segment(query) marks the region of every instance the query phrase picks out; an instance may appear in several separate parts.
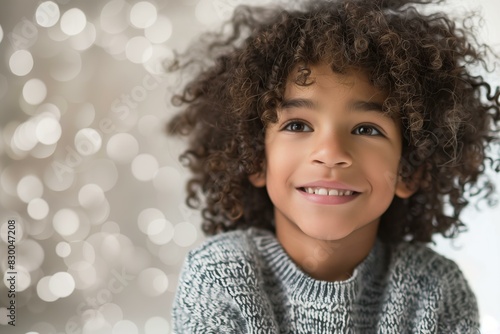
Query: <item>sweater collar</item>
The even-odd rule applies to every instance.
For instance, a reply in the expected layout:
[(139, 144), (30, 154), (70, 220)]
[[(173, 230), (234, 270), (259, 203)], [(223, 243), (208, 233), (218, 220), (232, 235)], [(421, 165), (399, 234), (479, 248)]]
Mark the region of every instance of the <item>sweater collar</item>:
[(359, 294), (362, 287), (367, 286), (383, 271), (384, 247), (378, 239), (368, 255), (355, 269), (352, 276), (348, 279), (343, 281), (331, 282), (318, 280), (311, 277), (301, 270), (290, 258), (272, 232), (263, 230), (253, 229), (255, 243), (266, 266), (267, 274), (275, 275), (279, 283), (280, 281), (290, 298), (302, 302), (323, 302), (328, 304), (335, 303), (345, 304), (354, 301)]

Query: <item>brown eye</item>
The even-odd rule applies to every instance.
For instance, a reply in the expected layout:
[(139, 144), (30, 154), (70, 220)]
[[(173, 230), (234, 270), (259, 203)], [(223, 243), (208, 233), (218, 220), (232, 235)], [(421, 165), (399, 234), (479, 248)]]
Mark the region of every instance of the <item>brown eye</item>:
[(381, 131), (372, 126), (363, 125), (358, 127), (353, 131), (353, 133), (358, 135), (373, 136), (378, 136), (382, 135)]
[(293, 122), (289, 122), (283, 129), (287, 131), (296, 132), (311, 132), (312, 130), (309, 126), (302, 122), (294, 121)]

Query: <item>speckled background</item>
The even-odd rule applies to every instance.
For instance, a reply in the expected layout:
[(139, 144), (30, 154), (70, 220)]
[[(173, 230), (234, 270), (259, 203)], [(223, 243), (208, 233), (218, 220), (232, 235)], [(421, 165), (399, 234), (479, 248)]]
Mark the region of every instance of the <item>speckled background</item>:
[[(204, 239), (199, 229), (199, 215), (184, 206), (184, 183), (188, 173), (177, 161), (183, 142), (165, 136), (163, 129), (166, 120), (176, 112), (169, 99), (173, 91), (184, 82), (184, 78), (162, 73), (162, 62), (172, 58), (173, 50), (183, 50), (201, 31), (217, 27), (242, 0), (177, 0), (153, 1), (117, 0), (109, 1), (87, 0), (22, 1), (3, 0), (0, 9), (0, 268), (5, 284), (0, 284), (0, 333), (67, 333), (162, 334), (171, 332), (171, 306), (181, 265), (186, 252)], [(481, 312), (483, 333), (500, 333), (500, 208), (485, 208), (481, 210), (468, 209), (463, 217), (470, 231), (453, 242), (436, 237), (438, 251), (456, 260), (464, 271), (478, 297)], [(500, 12), (500, 2), (496, 0), (453, 0), (453, 11), (459, 13), (465, 8), (477, 9), (485, 15), (480, 37), (500, 51), (500, 22), (495, 15)], [(15, 272), (16, 327), (9, 326), (9, 280), (11, 271)], [(8, 263), (9, 230), (15, 230), (15, 263), (12, 270)], [(259, 0), (251, 3), (268, 4), (274, 0)]]

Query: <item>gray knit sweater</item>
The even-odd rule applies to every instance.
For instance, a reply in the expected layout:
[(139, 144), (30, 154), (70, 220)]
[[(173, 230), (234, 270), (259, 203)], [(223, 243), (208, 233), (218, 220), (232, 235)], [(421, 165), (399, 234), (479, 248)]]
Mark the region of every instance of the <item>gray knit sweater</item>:
[(404, 243), (393, 249), (378, 241), (368, 256), (355, 270), (352, 277), (346, 281), (332, 282), (315, 280), (299, 269), (289, 257), (271, 232), (253, 228), (245, 231), (228, 232), (208, 239), (201, 247), (189, 253), (182, 272), (174, 304), (173, 319), (174, 333), (364, 333), (479, 333), (478, 312), (475, 298), (461, 272), (455, 263), (439, 255), (423, 245), (412, 245)]

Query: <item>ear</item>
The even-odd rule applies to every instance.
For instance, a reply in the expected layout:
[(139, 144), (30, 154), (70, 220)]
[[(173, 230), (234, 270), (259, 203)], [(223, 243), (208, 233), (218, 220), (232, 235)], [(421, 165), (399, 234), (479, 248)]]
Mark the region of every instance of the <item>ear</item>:
[(266, 175), (265, 171), (261, 171), (261, 172), (249, 175), (248, 180), (249, 178), (249, 180), (253, 186), (258, 188), (263, 187), (266, 185)]
[(421, 165), (415, 170), (408, 181), (409, 182), (404, 182), (400, 176), (399, 176), (396, 184), (395, 195), (400, 198), (405, 199), (409, 198), (411, 196), (420, 188), (421, 180), (423, 176), (424, 169), (424, 165)]

